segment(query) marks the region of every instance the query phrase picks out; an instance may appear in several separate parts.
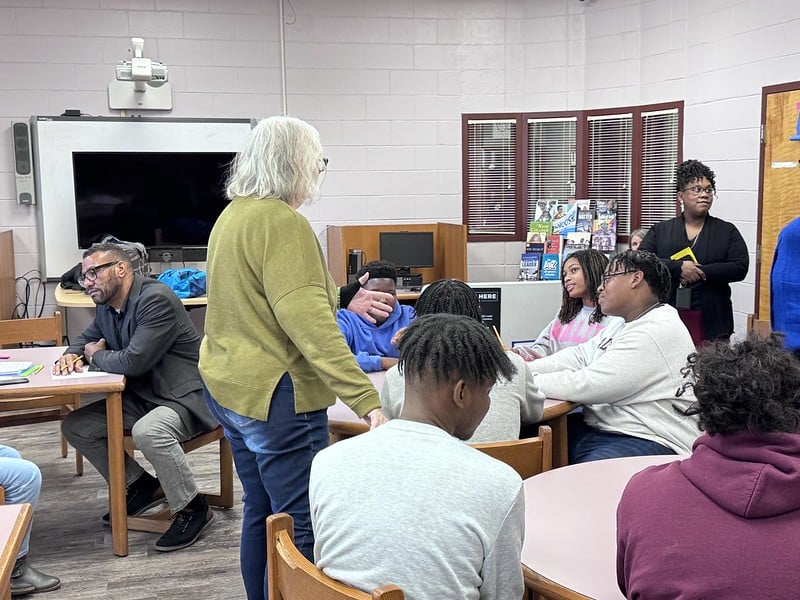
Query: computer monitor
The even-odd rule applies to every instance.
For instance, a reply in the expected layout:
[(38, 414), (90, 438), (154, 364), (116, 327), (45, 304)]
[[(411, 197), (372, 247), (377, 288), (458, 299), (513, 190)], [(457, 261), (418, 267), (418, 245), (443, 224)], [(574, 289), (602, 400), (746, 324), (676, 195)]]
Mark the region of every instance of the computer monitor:
[(398, 231), (396, 232), (379, 232), (379, 241), (380, 259), (394, 264), (401, 275), (409, 273), (411, 268), (429, 268), (434, 266), (434, 232), (422, 232)]

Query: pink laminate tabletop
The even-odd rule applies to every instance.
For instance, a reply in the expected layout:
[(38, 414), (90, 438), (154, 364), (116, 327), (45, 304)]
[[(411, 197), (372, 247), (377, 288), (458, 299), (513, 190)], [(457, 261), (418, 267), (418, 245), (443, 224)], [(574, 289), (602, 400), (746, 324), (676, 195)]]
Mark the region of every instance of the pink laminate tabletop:
[(26, 503), (17, 504), (0, 505), (0, 592), (3, 598), (10, 597), (9, 590), (11, 576), (23, 538), (32, 517), (32, 506)]
[(53, 365), (67, 348), (59, 346), (55, 347), (16, 348), (2, 350), (2, 355), (9, 355), (11, 361), (30, 361), (36, 364), (41, 364), (45, 367), (37, 374), (28, 376), (29, 383), (0, 386), (0, 398), (12, 398), (21, 396), (54, 395), (66, 394), (117, 391), (124, 389), (125, 379), (123, 375), (113, 374), (80, 378), (60, 377), (53, 377), (51, 373)]
[[(365, 421), (357, 416), (341, 399), (337, 398), (335, 404), (329, 407), (327, 411), (329, 421), (335, 421), (357, 423), (367, 425)], [(386, 376), (386, 371), (371, 372), (366, 374), (377, 390), (380, 392)]]
[(521, 560), (524, 567), (560, 586), (598, 600), (625, 600), (616, 582), (616, 509), (625, 486), (632, 476), (647, 467), (686, 458), (674, 455), (610, 459), (568, 466), (549, 471), (525, 480), (524, 485), (526, 511), (525, 534)]

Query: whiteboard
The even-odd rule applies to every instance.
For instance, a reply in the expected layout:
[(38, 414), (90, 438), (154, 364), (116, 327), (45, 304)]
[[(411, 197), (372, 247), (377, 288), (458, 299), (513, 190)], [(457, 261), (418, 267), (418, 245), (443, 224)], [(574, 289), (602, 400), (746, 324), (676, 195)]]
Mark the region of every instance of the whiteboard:
[[(78, 243), (72, 156), (73, 152), (237, 152), (241, 150), (253, 124), (251, 119), (168, 119), (133, 117), (66, 117), (32, 116), (30, 120), (34, 165), (34, 177), (37, 199), (37, 216), (41, 272), (45, 278), (57, 278), (81, 261), (82, 252)], [(130, 173), (130, 177), (141, 177), (147, 174)]]

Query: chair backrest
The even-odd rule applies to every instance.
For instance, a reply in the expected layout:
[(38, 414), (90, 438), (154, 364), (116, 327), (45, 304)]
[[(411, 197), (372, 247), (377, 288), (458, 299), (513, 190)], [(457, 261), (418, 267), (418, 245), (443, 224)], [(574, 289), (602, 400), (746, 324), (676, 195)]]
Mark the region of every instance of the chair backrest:
[(42, 318), (0, 320), (0, 346), (41, 341), (49, 341), (61, 346), (62, 340), (62, 328), (61, 313), (57, 310), (52, 317)]
[(267, 517), (268, 587), (268, 597), (272, 600), (404, 600), (404, 595), (401, 589), (392, 585), (380, 587), (369, 594), (345, 585), (329, 577), (303, 556), (293, 543), (293, 518), (284, 512)]
[(522, 479), (526, 479), (542, 472), (552, 469), (552, 429), (548, 426), (539, 426), (539, 437), (522, 439), (512, 441), (472, 444), (473, 447), (509, 465), (519, 474)]

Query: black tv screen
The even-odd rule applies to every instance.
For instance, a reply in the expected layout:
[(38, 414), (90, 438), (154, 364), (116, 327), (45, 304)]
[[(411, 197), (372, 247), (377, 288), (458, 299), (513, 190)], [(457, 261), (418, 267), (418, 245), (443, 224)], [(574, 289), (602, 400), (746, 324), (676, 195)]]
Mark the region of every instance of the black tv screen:
[(228, 202), (224, 190), (228, 166), (235, 156), (232, 152), (208, 153), (170, 152), (72, 152), (79, 248), (88, 248), (105, 234), (112, 234), (121, 239), (142, 243), (146, 246), (206, 246), (213, 224)]
[(433, 232), (414, 232), (405, 231), (401, 232), (379, 232), (379, 243), (380, 259), (393, 263), (397, 267), (424, 268), (434, 266), (434, 239)]

